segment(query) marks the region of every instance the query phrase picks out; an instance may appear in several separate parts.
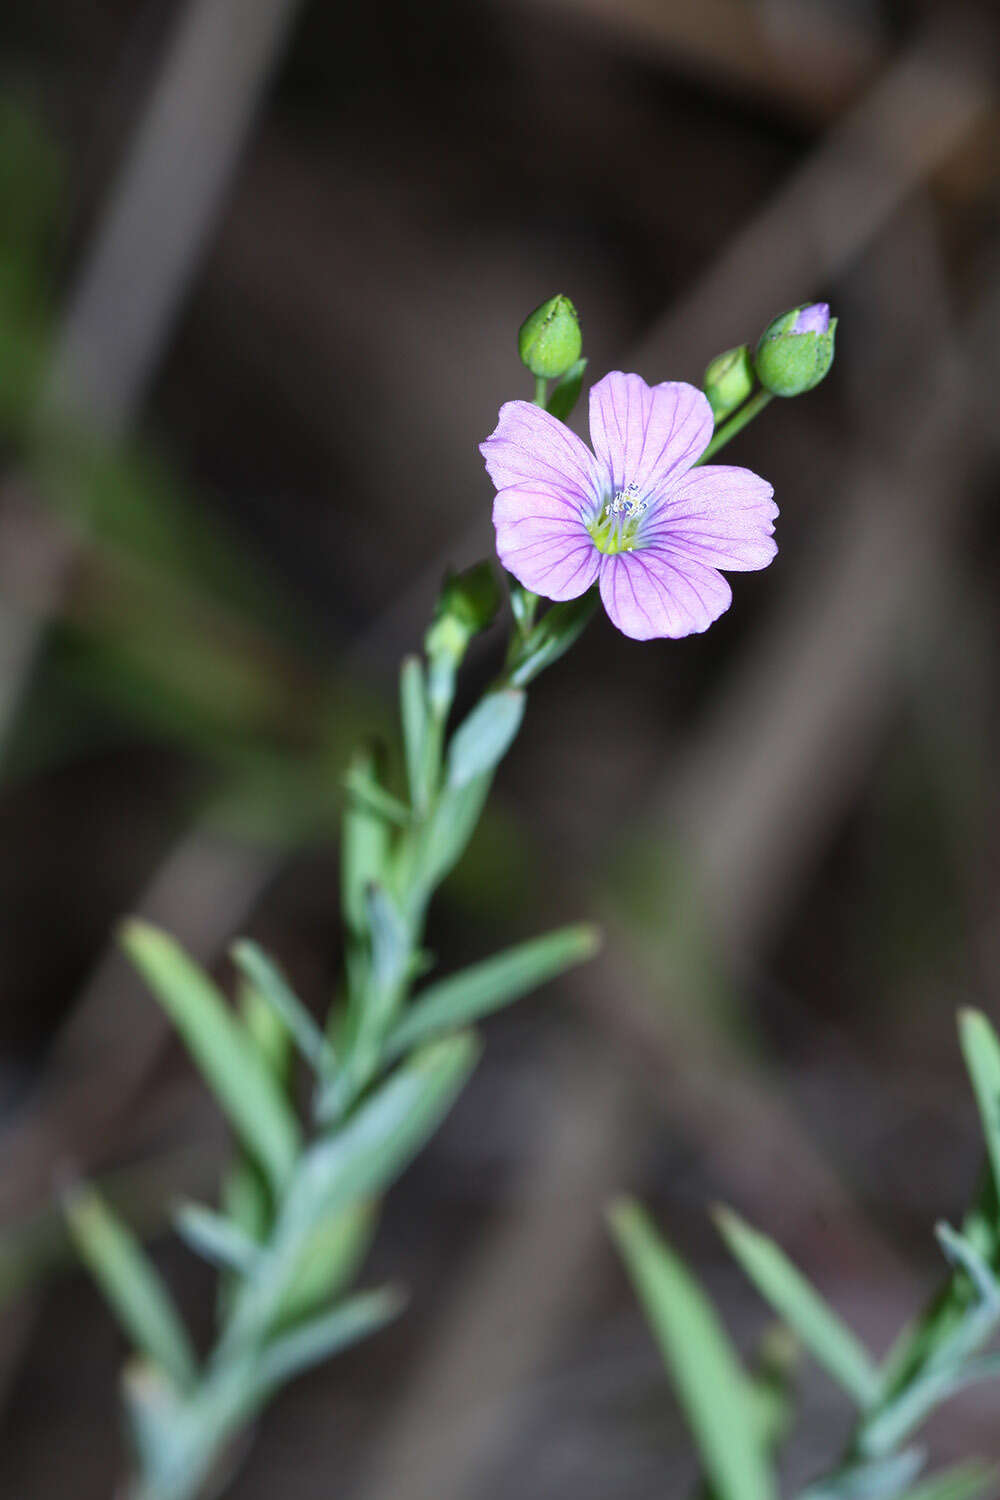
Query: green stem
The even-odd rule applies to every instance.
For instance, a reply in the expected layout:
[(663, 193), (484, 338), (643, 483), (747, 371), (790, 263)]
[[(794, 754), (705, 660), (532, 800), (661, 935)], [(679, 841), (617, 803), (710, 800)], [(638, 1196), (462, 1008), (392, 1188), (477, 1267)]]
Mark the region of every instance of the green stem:
[(709, 461), (719, 449), (723, 447), (757, 416), (773, 399), (772, 393), (761, 388), (731, 417), (717, 429), (705, 451), (697, 462), (703, 464)]
[(535, 377), (535, 389), (534, 404), (535, 404), (545, 409), (547, 404), (547, 379), (542, 377)]

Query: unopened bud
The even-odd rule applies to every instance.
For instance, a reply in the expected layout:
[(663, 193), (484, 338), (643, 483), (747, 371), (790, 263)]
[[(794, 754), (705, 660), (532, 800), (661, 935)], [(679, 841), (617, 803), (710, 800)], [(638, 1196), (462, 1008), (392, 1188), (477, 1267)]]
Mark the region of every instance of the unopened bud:
[(426, 643), (430, 655), (442, 653), (457, 660), (461, 658), (472, 636), (485, 628), (492, 622), (502, 603), (502, 593), (495, 569), (490, 562), (484, 561), (458, 574), (451, 573), (447, 576), (438, 600), (433, 621), (427, 634)]
[(824, 303), (811, 303), (792, 309), (774, 320), (765, 331), (758, 344), (756, 354), (756, 371), (762, 385), (774, 395), (788, 397), (799, 395), (813, 388), (824, 378), (833, 362), (836, 319), (831, 319), (828, 305)]
[(755, 382), (755, 376), (748, 346), (742, 345), (726, 351), (713, 359), (706, 369), (703, 381), (703, 390), (710, 403), (716, 423), (722, 420), (743, 403), (751, 393)]
[(582, 337), (576, 310), (568, 297), (560, 294), (547, 300), (532, 312), (520, 327), (518, 341), (520, 358), (531, 373), (538, 378), (550, 379), (562, 376), (581, 357)]

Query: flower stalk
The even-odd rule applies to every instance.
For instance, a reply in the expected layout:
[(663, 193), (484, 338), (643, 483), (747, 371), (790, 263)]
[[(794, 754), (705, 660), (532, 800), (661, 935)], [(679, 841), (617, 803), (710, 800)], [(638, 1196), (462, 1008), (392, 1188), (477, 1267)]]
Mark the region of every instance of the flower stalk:
[(761, 387), (743, 406), (717, 428), (704, 452), (696, 462), (699, 465), (709, 462), (711, 458), (734, 438), (767, 407), (773, 398), (773, 394)]

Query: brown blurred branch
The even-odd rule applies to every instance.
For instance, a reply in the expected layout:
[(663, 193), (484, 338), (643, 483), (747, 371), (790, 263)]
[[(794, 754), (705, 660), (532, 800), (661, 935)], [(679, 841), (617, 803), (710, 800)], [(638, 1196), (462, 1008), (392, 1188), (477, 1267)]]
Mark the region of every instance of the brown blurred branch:
[[(41, 418), (79, 419), (110, 438), (123, 432), (140, 406), (232, 177), (259, 101), (298, 6), (298, 0), (189, 0), (72, 296), (58, 336)], [(165, 1037), (165, 1023), (153, 1006), (135, 1006), (127, 1050), (120, 1046), (124, 964), (112, 949), (95, 974), (56, 1045), (51, 1066), (33, 1103), (5, 1135), (5, 1194), (0, 1213), (8, 1213), (48, 1179), (62, 1152), (110, 1128), (146, 1071)], [(150, 916), (181, 933), (194, 949), (212, 954), (255, 899), (270, 871), (270, 862), (216, 845), (196, 830), (166, 862), (143, 902)], [(43, 639), (46, 617), (24, 614), (3, 605), (4, 651), (0, 663), (0, 731), (11, 723)], [(73, 555), (59, 542), (39, 564), (45, 597), (55, 608)], [(3, 1327), (4, 1367), (8, 1374), (32, 1322), (26, 1309)]]
[(607, 41), (643, 56), (654, 55), (697, 74), (773, 101), (808, 121), (824, 123), (842, 112), (884, 58), (884, 48), (874, 28), (842, 9), (818, 4), (807, 6), (728, 0), (611, 0), (532, 0), (532, 4), (558, 10), (604, 33)]

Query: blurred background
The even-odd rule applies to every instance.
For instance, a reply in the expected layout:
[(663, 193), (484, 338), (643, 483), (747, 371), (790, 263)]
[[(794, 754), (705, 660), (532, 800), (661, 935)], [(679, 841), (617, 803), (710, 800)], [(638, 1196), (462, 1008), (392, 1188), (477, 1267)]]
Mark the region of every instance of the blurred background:
[[(620, 1187), (638, 1191), (711, 1288), (742, 1348), (752, 1353), (768, 1317), (721, 1253), (705, 1208), (723, 1198), (776, 1236), (879, 1353), (938, 1277), (932, 1222), (960, 1214), (977, 1172), (980, 1139), (953, 1032), (957, 1004), (998, 1012), (997, 584), (1000, 555), (1000, 142), (995, 5), (860, 0), (373, 0), (4, 0), (0, 33), (0, 1470), (9, 1497), (109, 1496), (122, 1466), (115, 1383), (124, 1345), (90, 1283), (73, 1267), (51, 1206), (68, 1171), (97, 1175), (144, 1233), (203, 1340), (211, 1327), (212, 1279), (164, 1227), (175, 1193), (209, 1193), (228, 1150), (222, 1125), (158, 1010), (114, 952), (115, 921), (136, 909), (170, 928), (229, 984), (225, 944), (245, 931), (273, 950), (317, 1012), (337, 983), (337, 781), (360, 729), (392, 725), (397, 659), (417, 642), (443, 571), (491, 550), (490, 488), (476, 450), (505, 398), (531, 395), (514, 344), (524, 314), (557, 289), (576, 301), (592, 366), (697, 382), (708, 359), (802, 299), (828, 299), (841, 320), (833, 375), (806, 399), (774, 404), (731, 453), (773, 481), (782, 510), (776, 565), (735, 579), (736, 605), (704, 638), (639, 647), (600, 622), (539, 686), (481, 832), (435, 909), (430, 939), (448, 968), (575, 916), (599, 916), (609, 937), (600, 961), (488, 1025), (486, 1058), (450, 1121), (390, 1198), (374, 1252), (375, 1270), (410, 1284), (412, 1310), (378, 1339), (297, 1383), (266, 1415), (233, 1497), (528, 1500), (681, 1494), (695, 1466), (659, 1362), (606, 1238), (601, 1206)], [(846, 1405), (807, 1369), (789, 1482), (829, 1462), (850, 1420)], [(1000, 1455), (995, 1389), (987, 1386), (952, 1405), (930, 1433), (936, 1456)], [(497, 632), (472, 660), (470, 692), (496, 669)]]

